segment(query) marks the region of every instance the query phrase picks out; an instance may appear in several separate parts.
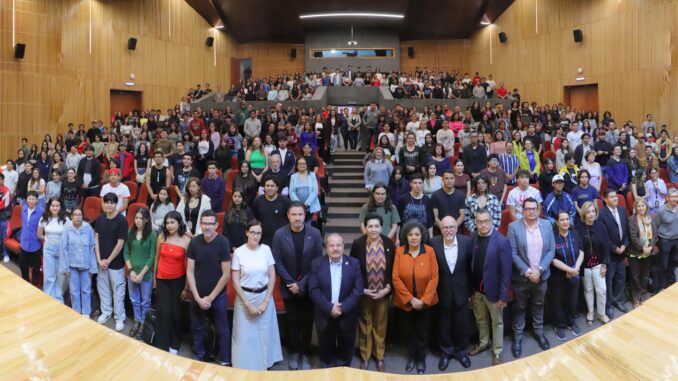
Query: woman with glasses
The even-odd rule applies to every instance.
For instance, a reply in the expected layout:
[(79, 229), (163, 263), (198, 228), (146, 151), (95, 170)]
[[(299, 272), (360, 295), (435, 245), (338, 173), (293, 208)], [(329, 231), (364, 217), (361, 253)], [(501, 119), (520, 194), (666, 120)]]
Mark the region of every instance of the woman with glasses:
[(282, 354), (275, 305), (272, 297), (276, 281), (275, 262), (269, 246), (260, 243), (262, 234), (262, 223), (253, 219), (246, 227), (247, 242), (234, 251), (231, 268), (232, 272), (232, 280), (236, 295), (233, 323), (232, 350), (233, 367), (245, 369), (264, 371), (283, 359)]
[(668, 191), (665, 183), (663, 179), (659, 178), (659, 172), (657, 168), (651, 168), (649, 171), (650, 178), (645, 183), (645, 188), (648, 195), (647, 204), (649, 208), (649, 213), (653, 215), (659, 208), (665, 204)]

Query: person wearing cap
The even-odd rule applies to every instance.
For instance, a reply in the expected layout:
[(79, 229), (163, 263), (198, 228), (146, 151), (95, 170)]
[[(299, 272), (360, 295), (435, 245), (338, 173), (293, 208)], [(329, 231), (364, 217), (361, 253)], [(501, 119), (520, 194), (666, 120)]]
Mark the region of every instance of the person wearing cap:
[(121, 142), (118, 147), (120, 151), (115, 154), (114, 159), (118, 162), (118, 166), (121, 170), (122, 181), (128, 181), (132, 179), (132, 175), (135, 174), (134, 163), (135, 159), (134, 155), (127, 150), (127, 144)]
[(117, 203), (116, 207), (118, 212), (125, 216), (131, 194), (127, 185), (121, 182), (121, 170), (118, 168), (111, 168), (108, 173), (109, 183), (103, 185), (101, 189), (102, 205), (102, 210), (104, 205), (103, 200), (103, 196), (109, 193), (114, 193), (117, 197)]
[(569, 193), (563, 191), (565, 182), (563, 174), (556, 174), (552, 180), (553, 191), (547, 195), (543, 204), (544, 213), (544, 217), (548, 219), (551, 223), (555, 223), (559, 211), (567, 211), (570, 216), (571, 224), (574, 220), (574, 217), (576, 213), (576, 209), (574, 201)]

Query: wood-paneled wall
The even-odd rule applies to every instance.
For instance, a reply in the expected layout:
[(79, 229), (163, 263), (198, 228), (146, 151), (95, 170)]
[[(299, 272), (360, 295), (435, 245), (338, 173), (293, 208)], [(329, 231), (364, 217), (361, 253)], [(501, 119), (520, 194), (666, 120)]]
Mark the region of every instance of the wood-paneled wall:
[[(418, 67), (423, 68), (425, 67), (441, 69), (444, 67), (449, 71), (456, 69), (462, 73), (469, 72), (472, 68), (469, 60), (470, 48), (471, 48), (469, 40), (456, 39), (458, 40), (423, 40), (401, 41), (400, 46), (400, 71), (413, 72)], [(414, 57), (408, 58), (408, 47), (414, 47)]]
[[(215, 32), (208, 23), (183, 0), (15, 0), (16, 30), (16, 41), (27, 44), (25, 59), (15, 61), (12, 43), (12, 0), (0, 0), (0, 158), (14, 157), (21, 137), (26, 137), (32, 142), (40, 143), (46, 133), (54, 134), (65, 131), (67, 123), (86, 123), (93, 119), (109, 120), (111, 111), (109, 99), (110, 89), (127, 89), (143, 91), (143, 108), (169, 108), (176, 104), (189, 88), (198, 83), (209, 82), (213, 85), (229, 86), (230, 59), (235, 44), (227, 34), (216, 31), (216, 66), (213, 48), (206, 47), (205, 40)], [(138, 38), (135, 51), (127, 51), (128, 37)], [(131, 73), (137, 75), (133, 87), (124, 86)], [(91, 54), (89, 39), (91, 9), (92, 33)]]
[[(252, 58), (252, 74), (254, 78), (271, 77), (276, 77), (284, 72), (291, 73), (302, 73), (305, 71), (304, 64), (304, 44), (274, 43), (248, 43), (244, 44), (238, 44), (234, 53), (235, 57), (242, 59), (248, 58)], [(294, 59), (290, 57), (290, 50), (295, 47), (298, 55)]]
[[(471, 37), (470, 66), (484, 73), (493, 73), (496, 80), (503, 80), (508, 88), (519, 88), (524, 99), (545, 103), (562, 102), (564, 86), (598, 83), (599, 111), (610, 110), (617, 121), (633, 120), (638, 125), (647, 113), (653, 113), (658, 124), (667, 124), (674, 133), (678, 133), (678, 20), (678, 0), (596, 0), (517, 0), (490, 26), (478, 31)], [(582, 43), (574, 43), (573, 29), (582, 29), (584, 38)], [(499, 44), (498, 32), (506, 32), (508, 41), (504, 44)], [(584, 81), (576, 81), (578, 66), (583, 68)], [(490, 38), (492, 46), (492, 61), (490, 64)]]

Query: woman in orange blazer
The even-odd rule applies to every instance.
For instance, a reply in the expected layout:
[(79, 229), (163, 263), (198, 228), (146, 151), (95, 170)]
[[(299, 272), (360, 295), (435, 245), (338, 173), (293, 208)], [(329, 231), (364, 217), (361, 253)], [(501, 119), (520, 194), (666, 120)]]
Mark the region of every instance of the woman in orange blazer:
[(431, 307), (439, 302), (436, 290), (438, 283), (438, 266), (433, 248), (425, 244), (428, 240), (427, 230), (425, 226), (418, 221), (412, 220), (404, 224), (402, 230), (401, 241), (408, 242), (396, 250), (393, 267), (392, 282), (394, 288), (393, 301), (394, 305), (403, 311), (406, 326), (409, 327), (407, 372), (412, 372), (416, 366), (418, 374), (423, 374), (425, 370), (425, 358), (427, 349), (431, 314)]

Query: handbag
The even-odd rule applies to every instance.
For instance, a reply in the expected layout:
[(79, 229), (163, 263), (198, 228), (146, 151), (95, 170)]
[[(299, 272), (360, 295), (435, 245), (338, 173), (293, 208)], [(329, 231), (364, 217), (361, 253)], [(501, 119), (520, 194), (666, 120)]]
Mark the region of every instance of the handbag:
[(141, 335), (141, 339), (147, 344), (151, 345), (155, 345), (156, 340), (157, 326), (157, 312), (155, 308), (151, 307), (148, 310), (145, 316), (144, 321), (142, 328)]

